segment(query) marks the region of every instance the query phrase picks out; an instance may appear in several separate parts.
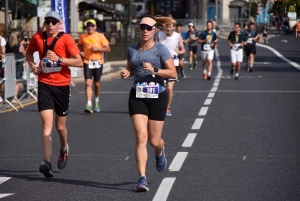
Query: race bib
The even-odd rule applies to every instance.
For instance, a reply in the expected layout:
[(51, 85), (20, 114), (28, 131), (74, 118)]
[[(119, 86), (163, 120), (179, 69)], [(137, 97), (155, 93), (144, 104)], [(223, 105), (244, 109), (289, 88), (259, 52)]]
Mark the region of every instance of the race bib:
[(91, 69), (100, 68), (101, 66), (100, 60), (89, 60), (89, 68)]
[(42, 61), (42, 71), (45, 73), (49, 73), (58, 72), (62, 70), (62, 67), (60, 62), (54, 62), (50, 60), (46, 59), (48, 58), (43, 58)]
[(159, 92), (159, 84), (157, 83), (152, 82), (148, 84), (145, 82), (141, 83), (137, 83), (136, 86), (136, 98), (158, 98)]
[(212, 50), (211, 44), (204, 44), (203, 49), (206, 50)]
[(235, 50), (239, 50), (240, 48), (240, 44), (233, 44), (232, 49)]
[(248, 43), (252, 44), (254, 39), (255, 38), (248, 38), (247, 41)]
[(265, 31), (262, 33), (267, 34), (267, 32)]

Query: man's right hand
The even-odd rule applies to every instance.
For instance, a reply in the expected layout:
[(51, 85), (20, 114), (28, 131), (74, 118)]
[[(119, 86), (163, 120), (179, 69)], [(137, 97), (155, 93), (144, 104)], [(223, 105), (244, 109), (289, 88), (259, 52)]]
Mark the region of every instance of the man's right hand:
[(41, 70), (39, 67), (35, 67), (31, 68), (31, 69), (34, 75), (36, 75), (40, 74)]

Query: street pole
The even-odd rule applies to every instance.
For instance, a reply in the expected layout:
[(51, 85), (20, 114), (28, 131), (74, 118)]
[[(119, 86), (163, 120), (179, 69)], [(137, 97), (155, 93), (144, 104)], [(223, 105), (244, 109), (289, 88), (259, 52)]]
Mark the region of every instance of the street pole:
[(5, 22), (6, 32), (8, 32), (8, 28), (9, 20), (8, 22), (9, 18), (8, 20), (9, 16), (9, 11), (8, 4), (8, 0), (5, 0)]
[(251, 4), (250, 0), (249, 1), (248, 5), (249, 3), (248, 8), (248, 18), (250, 22), (250, 14)]
[(214, 8), (215, 14), (215, 20), (217, 23), (218, 13), (218, 0), (215, 0), (215, 10)]

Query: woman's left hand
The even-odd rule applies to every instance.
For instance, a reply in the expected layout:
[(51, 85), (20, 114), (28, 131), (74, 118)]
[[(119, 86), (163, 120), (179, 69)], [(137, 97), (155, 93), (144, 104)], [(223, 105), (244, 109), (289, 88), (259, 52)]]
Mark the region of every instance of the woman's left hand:
[(154, 73), (154, 69), (151, 64), (152, 63), (147, 62), (143, 62), (143, 68), (146, 70), (150, 71), (152, 75)]

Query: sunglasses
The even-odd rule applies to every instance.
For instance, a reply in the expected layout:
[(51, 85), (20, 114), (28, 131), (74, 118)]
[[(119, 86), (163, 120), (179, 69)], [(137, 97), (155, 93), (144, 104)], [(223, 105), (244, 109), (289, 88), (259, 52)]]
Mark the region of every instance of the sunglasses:
[(87, 27), (95, 27), (95, 25), (93, 24), (87, 24)]
[(54, 25), (55, 25), (59, 22), (57, 21), (46, 20), (45, 23), (46, 25), (50, 25), (51, 22), (53, 26)]
[(152, 31), (154, 27), (155, 26), (150, 26), (146, 24), (141, 24), (139, 25), (140, 29), (140, 30), (145, 31), (143, 30)]

